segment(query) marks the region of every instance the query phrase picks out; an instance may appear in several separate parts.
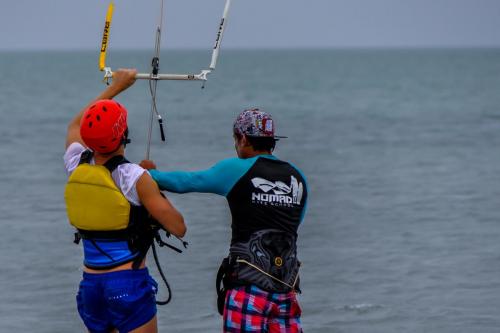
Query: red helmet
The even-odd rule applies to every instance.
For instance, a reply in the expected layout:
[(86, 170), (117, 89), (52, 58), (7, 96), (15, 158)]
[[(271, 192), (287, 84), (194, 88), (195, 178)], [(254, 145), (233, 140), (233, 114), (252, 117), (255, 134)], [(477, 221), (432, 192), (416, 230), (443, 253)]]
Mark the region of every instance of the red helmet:
[(99, 100), (94, 103), (84, 112), (80, 125), (80, 133), (81, 137), (87, 146), (93, 150), (102, 153), (109, 153), (115, 151), (124, 141), (127, 128), (127, 110), (118, 103), (112, 100)]

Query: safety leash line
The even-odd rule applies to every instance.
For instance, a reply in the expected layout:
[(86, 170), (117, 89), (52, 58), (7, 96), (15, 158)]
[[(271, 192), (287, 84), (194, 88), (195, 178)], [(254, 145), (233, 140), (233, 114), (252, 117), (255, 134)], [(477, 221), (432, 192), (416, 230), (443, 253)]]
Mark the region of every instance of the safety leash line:
[(151, 112), (148, 133), (148, 140), (146, 152), (146, 159), (150, 159), (150, 152), (152, 132), (153, 122), (154, 116), (156, 115), (159, 123), (162, 141), (165, 141), (165, 136), (163, 126), (163, 122), (162, 118), (157, 109), (156, 96), (158, 79), (155, 79), (159, 72), (160, 65), (161, 41), (161, 35), (163, 26), (164, 4), (164, 0), (161, 0), (160, 13), (160, 17), (156, 32), (155, 46), (154, 51), (154, 55), (151, 62), (151, 73), (149, 83), (150, 92), (151, 96)]
[(159, 305), (165, 305), (169, 303), (171, 301), (172, 297), (172, 291), (170, 286), (165, 275), (159, 262), (159, 260), (154, 242), (153, 241), (152, 247), (154, 259), (159, 273), (163, 281), (167, 288), (168, 294), (168, 298), (164, 301), (158, 301), (157, 299), (156, 304)]

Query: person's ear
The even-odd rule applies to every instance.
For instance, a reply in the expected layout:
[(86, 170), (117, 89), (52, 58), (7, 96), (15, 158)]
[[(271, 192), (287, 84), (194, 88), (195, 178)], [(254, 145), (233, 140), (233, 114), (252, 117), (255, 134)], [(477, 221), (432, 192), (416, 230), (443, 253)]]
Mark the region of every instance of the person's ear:
[(243, 135), (241, 139), (241, 144), (243, 147), (247, 147), (251, 145), (250, 144), (249, 140), (248, 140), (246, 135)]

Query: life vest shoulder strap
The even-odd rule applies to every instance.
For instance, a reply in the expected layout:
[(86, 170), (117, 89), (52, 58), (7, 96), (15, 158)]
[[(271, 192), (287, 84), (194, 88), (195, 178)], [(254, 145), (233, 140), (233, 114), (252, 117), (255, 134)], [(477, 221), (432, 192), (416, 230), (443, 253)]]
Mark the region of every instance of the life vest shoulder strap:
[(93, 152), (89, 150), (85, 150), (81, 155), (80, 159), (79, 164), (80, 165), (85, 163), (90, 164), (90, 162), (93, 156)]
[(117, 155), (108, 160), (104, 165), (110, 172), (110, 173), (114, 171), (119, 165), (131, 163), (123, 156), (121, 155)]
[[(115, 156), (114, 156), (106, 162), (103, 166), (107, 168), (111, 174), (119, 165), (130, 163), (123, 155), (117, 155)], [(90, 162), (94, 154), (93, 152), (89, 150), (85, 150), (81, 155), (79, 163), (79, 165), (84, 164), (90, 164)]]

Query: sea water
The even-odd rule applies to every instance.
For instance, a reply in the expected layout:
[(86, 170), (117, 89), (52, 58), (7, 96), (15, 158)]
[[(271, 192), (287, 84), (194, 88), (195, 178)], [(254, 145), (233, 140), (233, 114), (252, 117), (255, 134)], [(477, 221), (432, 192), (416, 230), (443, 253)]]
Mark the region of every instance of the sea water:
[[(167, 144), (160, 142), (158, 127), (154, 126), (151, 156), (161, 170), (204, 169), (224, 158), (235, 156), (231, 122), (243, 108), (260, 107), (274, 115), (278, 134), (290, 137), (279, 141), (275, 155), (300, 167), (308, 179), (310, 194), (307, 215), (299, 231), (299, 254), (302, 265), (300, 299), (304, 332), (386, 332), (500, 332), (500, 50), (316, 50), (244, 51), (224, 51), (217, 69), (203, 90), (198, 82), (158, 82), (158, 107), (166, 122)], [(82, 248), (73, 244), (73, 229), (68, 225), (63, 196), (66, 177), (62, 160), (67, 125), (74, 115), (103, 89), (95, 52), (0, 52), (0, 222), (0, 332), (78, 333), (86, 331), (76, 311), (75, 296), (82, 271)], [(216, 310), (215, 276), (220, 260), (227, 254), (230, 237), (230, 215), (224, 198), (208, 194), (167, 195), (187, 220), (189, 249), (181, 254), (161, 249), (160, 256), (173, 290), (173, 302), (158, 309), (159, 332), (221, 332), (221, 319)], [(150, 104), (148, 82), (141, 81), (117, 98), (128, 108), (132, 143), (127, 149), (127, 157), (136, 163), (145, 157)], [(207, 65), (211, 53), (199, 51), (167, 51), (162, 55), (161, 72), (198, 72)], [(108, 60), (115, 67), (136, 67), (149, 72), (150, 52), (122, 52), (112, 52)], [(160, 282), (160, 298), (165, 297), (165, 289)], [(150, 268), (158, 279), (151, 259)]]

